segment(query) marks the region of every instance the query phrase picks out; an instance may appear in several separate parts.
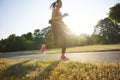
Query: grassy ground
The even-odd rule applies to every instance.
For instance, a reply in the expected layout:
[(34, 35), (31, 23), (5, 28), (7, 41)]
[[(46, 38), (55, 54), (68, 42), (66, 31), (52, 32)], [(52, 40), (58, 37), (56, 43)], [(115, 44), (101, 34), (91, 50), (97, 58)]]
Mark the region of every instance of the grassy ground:
[[(71, 47), (67, 48), (66, 51), (68, 53), (81, 52), (91, 52), (104, 51), (112, 51), (119, 50), (120, 52), (120, 44), (114, 44), (110, 45), (95, 45), (85, 46)], [(22, 51), (14, 52), (10, 52), (8, 53), (17, 54), (36, 54), (40, 53), (40, 50), (32, 50), (30, 51)], [(46, 49), (46, 53), (50, 54), (53, 53), (60, 53), (61, 52), (61, 48), (57, 48), (59, 49)]]
[[(71, 47), (66, 49), (66, 52), (69, 53), (82, 52), (91, 52), (104, 51), (113, 51), (120, 50), (120, 44), (114, 44), (112, 45), (97, 45), (85, 46)], [(45, 52), (48, 53), (57, 53), (61, 52), (61, 49), (49, 49)]]
[(63, 61), (59, 61), (37, 60), (31, 59), (33, 60), (23, 59), (7, 59), (4, 58), (0, 59), (0, 79), (3, 80), (120, 80), (120, 63), (109, 64), (105, 63), (100, 64), (86, 63), (77, 62)]

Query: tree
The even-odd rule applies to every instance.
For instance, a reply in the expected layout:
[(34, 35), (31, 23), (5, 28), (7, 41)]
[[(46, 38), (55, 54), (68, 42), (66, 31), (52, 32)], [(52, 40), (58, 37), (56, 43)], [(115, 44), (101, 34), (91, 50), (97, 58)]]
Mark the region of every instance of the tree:
[(31, 32), (26, 33), (28, 34), (24, 34), (21, 36), (25, 38), (25, 39), (33, 41), (33, 37)]
[(92, 34), (91, 36), (92, 44), (96, 45), (97, 44), (104, 44), (104, 40), (103, 39), (100, 35), (96, 34)]
[(92, 34), (96, 35), (100, 35), (98, 36), (102, 38), (99, 38), (104, 41), (102, 41), (104, 45), (105, 44), (116, 43), (120, 42), (120, 28), (118, 24), (114, 22), (110, 19), (109, 18), (105, 18), (105, 19), (99, 21), (97, 25), (96, 25), (94, 29), (94, 33)]
[(78, 45), (78, 36), (74, 34), (70, 28), (66, 28), (65, 33), (66, 31), (66, 43), (67, 47), (72, 47)]
[(78, 45), (82, 46), (87, 45), (91, 45), (92, 44), (92, 40), (91, 40), (90, 36), (85, 33), (81, 34), (78, 36), (78, 43), (79, 41)]
[(120, 23), (120, 3), (117, 3), (116, 5), (110, 8), (109, 14), (109, 18), (119, 23)]
[(41, 32), (42, 36), (45, 37), (49, 34), (52, 33), (52, 29), (51, 26), (49, 26), (47, 27), (42, 29)]
[(43, 42), (44, 42), (44, 38), (42, 34), (41, 35), (41, 30), (40, 29), (36, 29), (36, 31), (35, 29), (33, 34), (34, 40), (34, 49), (39, 49)]
[(42, 38), (41, 30), (39, 29), (34, 30), (34, 34), (33, 32), (34, 37), (40, 38), (41, 36)]
[(26, 37), (20, 36), (22, 37), (16, 36), (15, 44), (16, 50), (17, 51), (19, 51), (26, 50), (27, 46), (26, 41), (27, 43), (27, 39), (24, 38)]
[(26, 50), (30, 50), (34, 48), (33, 45), (34, 45), (33, 34), (30, 32), (26, 33), (28, 34), (23, 34), (19, 40), (18, 38), (18, 42), (20, 42), (20, 41), (24, 43), (23, 45), (23, 47), (24, 45)]
[(6, 51), (12, 51), (16, 50), (15, 43), (16, 36), (17, 35), (14, 34), (10, 35), (6, 41), (6, 47), (5, 45)]
[(17, 51), (29, 49), (27, 47), (31, 45), (27, 44), (28, 41), (25, 37), (21, 36), (22, 37), (17, 36), (14, 34), (10, 35), (5, 41), (5, 51)]
[(5, 51), (6, 47), (5, 49), (6, 45), (6, 39), (2, 39), (0, 42), (0, 52), (5, 52), (6, 50)]
[(53, 48), (55, 46), (54, 43), (54, 38), (52, 33), (52, 29), (51, 26), (49, 26), (45, 28), (42, 30), (42, 35), (43, 35), (45, 39), (44, 42), (47, 46), (47, 48)]

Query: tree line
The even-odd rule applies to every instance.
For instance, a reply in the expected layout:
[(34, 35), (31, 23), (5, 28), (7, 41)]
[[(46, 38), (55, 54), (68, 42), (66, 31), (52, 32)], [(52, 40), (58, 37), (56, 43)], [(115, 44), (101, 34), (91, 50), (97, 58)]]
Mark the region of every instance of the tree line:
[[(111, 7), (109, 12), (109, 16), (105, 18), (100, 20), (94, 27), (94, 31), (92, 35), (84, 34), (86, 33), (81, 34), (78, 36), (73, 33), (70, 29), (66, 29), (67, 45), (67, 47), (78, 46), (90, 45), (97, 44), (113, 44), (120, 43), (120, 3), (117, 3), (115, 6)], [(6, 52), (15, 51), (32, 50), (36, 50), (40, 49), (41, 45), (44, 43), (46, 44), (47, 48), (53, 48), (60, 47), (61, 43), (61, 40), (59, 40), (59, 44), (58, 46), (54, 45), (54, 40), (52, 32), (52, 27), (50, 26), (47, 27), (42, 29), (43, 30), (38, 29), (34, 30), (32, 34), (32, 32), (25, 33), (27, 34), (23, 34), (20, 36), (16, 36), (15, 34), (11, 34), (7, 39), (4, 39), (0, 40), (0, 52)]]

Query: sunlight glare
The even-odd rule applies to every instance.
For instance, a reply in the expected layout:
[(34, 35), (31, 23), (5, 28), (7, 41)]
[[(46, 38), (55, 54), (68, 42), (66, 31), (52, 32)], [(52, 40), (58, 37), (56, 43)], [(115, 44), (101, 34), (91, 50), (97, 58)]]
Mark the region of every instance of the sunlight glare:
[(86, 18), (86, 14), (84, 15), (83, 13), (83, 16), (79, 17), (75, 16), (75, 14), (72, 14), (74, 15), (70, 15), (72, 16), (66, 19), (65, 20), (65, 21), (68, 26), (73, 32), (74, 33), (77, 35), (79, 35), (83, 33), (92, 34), (94, 30), (95, 23), (97, 23), (97, 20), (92, 20), (89, 16), (89, 14)]
[[(95, 7), (99, 4), (96, 3), (96, 1), (94, 1), (90, 3), (86, 3), (86, 1), (82, 1), (82, 2), (81, 4), (79, 0), (77, 3), (77, 0), (75, 4), (74, 2), (74, 5), (75, 6), (70, 6), (68, 5), (73, 5), (73, 4), (65, 4), (65, 5), (70, 7), (65, 7), (67, 8), (62, 11), (67, 11), (69, 14), (70, 15), (66, 18), (64, 20), (66, 24), (73, 32), (74, 33), (77, 35), (84, 33), (88, 34), (92, 34), (94, 30), (94, 26), (98, 23), (98, 21), (106, 16), (106, 14), (103, 16), (101, 16), (101, 13), (103, 13), (99, 11), (102, 9), (101, 6)], [(79, 7), (79, 11), (78, 9)]]

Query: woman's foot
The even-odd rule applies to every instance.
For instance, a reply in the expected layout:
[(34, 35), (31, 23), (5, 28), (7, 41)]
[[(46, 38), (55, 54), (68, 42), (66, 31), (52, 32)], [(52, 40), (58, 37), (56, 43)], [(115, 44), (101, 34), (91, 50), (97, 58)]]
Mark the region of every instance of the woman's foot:
[(63, 54), (61, 57), (61, 61), (62, 60), (66, 61), (70, 59), (65, 56)]

